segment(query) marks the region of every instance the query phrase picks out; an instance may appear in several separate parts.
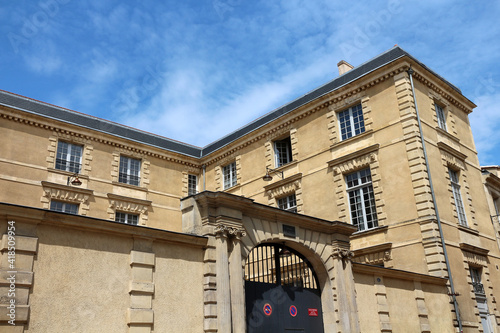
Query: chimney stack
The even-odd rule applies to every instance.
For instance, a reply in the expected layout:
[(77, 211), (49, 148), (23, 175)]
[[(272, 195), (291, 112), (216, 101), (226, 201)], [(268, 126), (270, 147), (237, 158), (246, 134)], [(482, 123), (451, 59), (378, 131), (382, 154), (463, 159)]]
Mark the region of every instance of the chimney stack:
[(353, 66), (344, 60), (342, 60), (336, 65), (338, 66), (339, 74), (340, 75), (342, 75), (350, 70), (354, 68)]

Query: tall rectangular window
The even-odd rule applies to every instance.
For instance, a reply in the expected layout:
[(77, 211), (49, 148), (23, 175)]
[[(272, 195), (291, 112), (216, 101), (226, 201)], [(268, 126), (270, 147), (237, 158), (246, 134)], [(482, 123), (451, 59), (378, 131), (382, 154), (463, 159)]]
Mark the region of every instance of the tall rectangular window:
[(60, 201), (52, 200), (51, 201), (50, 206), (50, 210), (67, 213), (74, 214), (78, 214), (78, 210), (79, 206), (78, 204), (69, 203)]
[(292, 212), (297, 213), (297, 209), (296, 198), (295, 194), (293, 194), (291, 195), (286, 197), (280, 198), (277, 200), (278, 204), (278, 207), (283, 210), (291, 211)]
[(475, 293), (483, 294), (485, 293), (483, 285), (481, 282), (481, 269), (476, 267), (469, 267), (470, 274), (473, 286), (473, 288)]
[(227, 165), (223, 167), (223, 179), (224, 189), (227, 189), (232, 187), (236, 185), (237, 184), (236, 163), (237, 162), (233, 162), (233, 163)]
[(127, 184), (139, 186), (140, 182), (140, 175), (141, 161), (137, 159), (122, 156), (120, 157), (119, 178), (119, 182)]
[(274, 142), (275, 155), (275, 163), (276, 167), (279, 167), (288, 163), (292, 161), (292, 152), (291, 141), (290, 136), (286, 138), (281, 140), (278, 140)]
[(188, 195), (193, 195), (197, 193), (197, 177), (198, 176), (189, 174), (188, 177)]
[(461, 196), (459, 180), (457, 172), (449, 168), (448, 167), (448, 171), (451, 183), (452, 190), (455, 204), (458, 217), (459, 224), (466, 226), (467, 226), (467, 221), (462, 198)]
[(74, 173), (80, 173), (81, 167), (81, 163), (83, 147), (82, 146), (68, 143), (59, 140), (57, 148), (55, 168), (61, 170), (68, 171)]
[(338, 118), (340, 126), (341, 137), (343, 141), (344, 140), (356, 135), (358, 135), (365, 132), (365, 128), (363, 115), (362, 110), (362, 105), (358, 104), (348, 109), (338, 113)]
[(440, 128), (446, 131), (447, 130), (445, 114), (443, 108), (437, 104), (435, 104), (436, 116), (437, 116), (438, 124), (439, 128)]
[(126, 213), (122, 212), (116, 212), (115, 215), (115, 221), (118, 222), (128, 224), (137, 225), (139, 216), (135, 214)]
[(356, 226), (359, 231), (373, 228), (378, 226), (377, 216), (370, 169), (364, 169), (350, 174), (346, 176), (347, 190), (352, 224)]

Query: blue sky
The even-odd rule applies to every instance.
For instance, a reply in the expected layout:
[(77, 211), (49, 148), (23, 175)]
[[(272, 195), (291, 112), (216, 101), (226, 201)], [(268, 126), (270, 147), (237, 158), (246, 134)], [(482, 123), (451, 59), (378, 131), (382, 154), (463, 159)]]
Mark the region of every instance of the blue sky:
[(194, 145), (203, 146), (231, 132), (266, 113), (292, 100), (338, 76), (336, 64), (343, 59), (356, 66), (389, 49), (397, 44), (462, 90), (463, 94), (478, 105), (470, 117), (481, 165), (500, 165), (500, 63), (500, 2), (446, 1), (345, 1), (327, 0), (307, 1), (293, 0), (271, 1), (216, 0), (204, 1), (113, 1), (40, 0), (3, 2), (0, 9), (1, 53), (0, 89), (5, 90), (135, 127)]

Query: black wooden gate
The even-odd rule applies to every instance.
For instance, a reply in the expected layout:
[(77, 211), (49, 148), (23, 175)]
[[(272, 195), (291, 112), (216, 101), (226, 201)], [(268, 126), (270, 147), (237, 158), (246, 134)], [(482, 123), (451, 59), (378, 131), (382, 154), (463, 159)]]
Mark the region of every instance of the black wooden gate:
[(246, 317), (248, 333), (264, 333), (301, 332), (324, 333), (323, 325), (320, 290), (317, 277), (307, 259), (294, 250), (279, 244), (264, 244), (253, 249), (248, 256), (245, 268)]

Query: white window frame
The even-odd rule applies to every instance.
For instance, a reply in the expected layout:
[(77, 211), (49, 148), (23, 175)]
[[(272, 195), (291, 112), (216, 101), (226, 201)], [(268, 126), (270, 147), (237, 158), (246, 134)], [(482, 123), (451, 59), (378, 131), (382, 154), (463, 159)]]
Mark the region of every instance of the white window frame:
[(123, 212), (115, 212), (115, 221), (121, 223), (134, 225), (138, 225), (139, 217), (139, 215), (138, 214), (134, 214)]
[[(346, 175), (345, 177), (349, 210), (350, 211), (351, 223), (357, 227), (359, 232), (360, 231), (372, 229), (378, 227), (378, 221), (375, 200), (370, 168), (366, 168)], [(354, 205), (356, 209), (352, 209)]]
[(291, 195), (277, 199), (278, 208), (288, 211), (292, 212), (297, 213), (297, 202), (295, 193), (291, 194)]
[(275, 166), (278, 167), (282, 166), (291, 162), (292, 162), (292, 152), (291, 139), (292, 138), (288, 137), (283, 139), (274, 141), (275, 162)]
[(448, 167), (448, 172), (450, 179), (452, 190), (455, 205), (458, 218), (459, 224), (464, 226), (468, 226), (467, 219), (465, 211), (465, 208), (461, 194), (460, 188), (459, 177), (456, 171), (455, 171)]
[(439, 104), (435, 103), (435, 107), (438, 124), (438, 127), (444, 130), (445, 131), (447, 131), (446, 118), (444, 110)]
[(228, 189), (237, 185), (237, 177), (236, 166), (236, 162), (232, 162), (222, 168), (223, 178), (223, 187), (224, 189)]
[(198, 193), (198, 178), (197, 176), (192, 174), (188, 174), (188, 195), (193, 195)]
[(50, 205), (50, 210), (60, 212), (78, 215), (79, 208), (79, 204), (71, 203), (55, 200), (51, 200)]
[(345, 110), (341, 111), (337, 113), (337, 117), (339, 125), (339, 130), (341, 141), (348, 139), (354, 136), (356, 136), (365, 132), (364, 117), (361, 102)]
[(62, 170), (74, 173), (80, 173), (81, 169), (82, 158), (83, 150), (83, 146), (70, 143), (63, 141), (58, 141), (57, 151), (56, 154), (55, 169)]
[(140, 186), (141, 164), (141, 160), (125, 156), (120, 156), (119, 171), (119, 182), (131, 185)]

